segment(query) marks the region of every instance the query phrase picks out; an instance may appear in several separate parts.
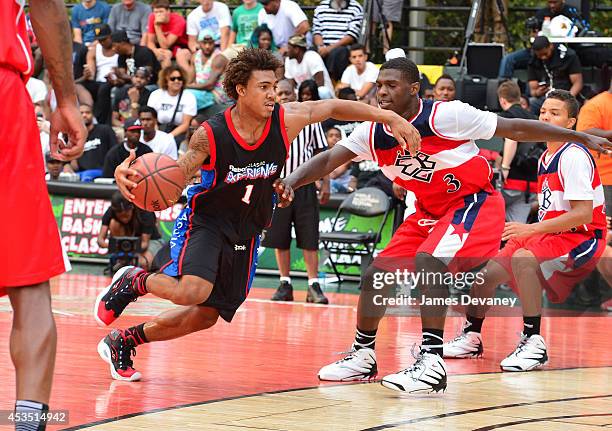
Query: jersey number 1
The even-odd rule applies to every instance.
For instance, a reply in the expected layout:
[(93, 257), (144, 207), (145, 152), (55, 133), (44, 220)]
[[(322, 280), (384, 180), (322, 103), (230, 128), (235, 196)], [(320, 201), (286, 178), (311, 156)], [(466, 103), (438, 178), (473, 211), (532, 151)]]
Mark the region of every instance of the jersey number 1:
[(246, 204), (250, 204), (250, 199), (254, 185), (251, 184), (246, 186), (246, 190), (244, 195), (242, 199), (242, 201), (246, 203)]

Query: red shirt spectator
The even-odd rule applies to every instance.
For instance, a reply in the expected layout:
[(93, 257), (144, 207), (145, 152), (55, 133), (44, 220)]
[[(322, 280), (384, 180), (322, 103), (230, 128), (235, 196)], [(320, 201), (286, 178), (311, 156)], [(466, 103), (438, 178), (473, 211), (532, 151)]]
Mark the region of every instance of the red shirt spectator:
[[(188, 44), (186, 33), (186, 20), (179, 14), (170, 12), (168, 1), (161, 0), (153, 3), (153, 13), (149, 15), (147, 33), (148, 33), (148, 47), (154, 50), (160, 61), (157, 49), (167, 49), (172, 51), (172, 56), (175, 56), (176, 52), (179, 48), (187, 48)], [(163, 44), (156, 32), (156, 21), (164, 38), (168, 38), (169, 35), (174, 35), (169, 40), (165, 40)], [(153, 45), (154, 49), (149, 45)]]

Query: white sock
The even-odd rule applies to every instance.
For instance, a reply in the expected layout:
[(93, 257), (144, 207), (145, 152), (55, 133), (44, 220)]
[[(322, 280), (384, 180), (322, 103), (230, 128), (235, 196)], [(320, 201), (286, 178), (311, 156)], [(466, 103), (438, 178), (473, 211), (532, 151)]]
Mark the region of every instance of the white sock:
[(280, 279), (281, 284), (282, 282), (286, 282), (290, 284), (291, 284), (291, 278), (289, 277), (285, 277), (281, 276)]
[(308, 285), (310, 286), (314, 283), (319, 283), (319, 279), (317, 278), (309, 278), (308, 281)]

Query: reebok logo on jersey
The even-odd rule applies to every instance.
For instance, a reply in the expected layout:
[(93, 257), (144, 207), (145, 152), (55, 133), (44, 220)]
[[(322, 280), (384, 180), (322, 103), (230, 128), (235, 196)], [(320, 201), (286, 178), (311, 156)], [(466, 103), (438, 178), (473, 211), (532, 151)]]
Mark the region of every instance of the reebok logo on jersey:
[(229, 165), (229, 171), (225, 179), (225, 183), (232, 184), (242, 180), (252, 180), (262, 178), (264, 179), (273, 176), (278, 170), (278, 165), (275, 163), (269, 163), (265, 161), (250, 164), (245, 167), (237, 167), (233, 165)]
[(401, 172), (412, 179), (429, 183), (431, 180), (435, 169), (436, 163), (430, 159), (429, 155), (419, 151), (414, 157), (405, 149), (403, 155), (398, 155), (395, 161), (395, 165), (403, 167)]
[(234, 245), (235, 252), (236, 251), (246, 251), (246, 245)]

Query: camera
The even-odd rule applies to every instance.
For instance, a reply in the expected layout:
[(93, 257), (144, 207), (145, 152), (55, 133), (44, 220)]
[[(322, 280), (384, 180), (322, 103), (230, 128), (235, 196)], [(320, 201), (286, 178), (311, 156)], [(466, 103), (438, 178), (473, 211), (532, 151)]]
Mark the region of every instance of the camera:
[(124, 255), (131, 254), (136, 254), (141, 252), (141, 237), (111, 237), (109, 240), (109, 253), (115, 253)]

